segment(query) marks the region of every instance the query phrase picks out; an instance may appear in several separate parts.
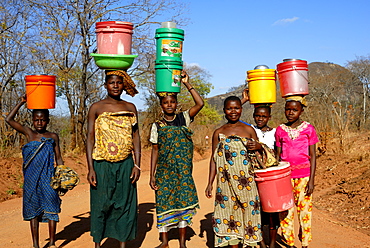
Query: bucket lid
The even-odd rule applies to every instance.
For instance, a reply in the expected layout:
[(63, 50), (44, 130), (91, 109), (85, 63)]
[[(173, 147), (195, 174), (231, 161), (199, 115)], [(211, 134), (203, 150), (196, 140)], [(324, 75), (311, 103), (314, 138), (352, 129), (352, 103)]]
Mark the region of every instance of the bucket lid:
[(168, 21), (166, 22), (162, 22), (161, 24), (161, 28), (176, 28), (176, 23), (174, 22)]
[(115, 28), (120, 28), (124, 27), (129, 29), (133, 29), (133, 23), (129, 22), (119, 21), (107, 21), (105, 22), (97, 22), (96, 25), (96, 29), (103, 28), (108, 28), (106, 27)]
[(290, 167), (290, 163), (288, 162), (279, 162), (279, 164), (280, 165), (271, 167), (264, 169), (259, 169), (254, 171), (258, 173), (266, 172), (270, 172), (272, 171), (285, 169), (289, 167)]
[(266, 65), (258, 65), (256, 66), (255, 66), (254, 70), (259, 69), (268, 69), (270, 68)]
[(298, 59), (294, 59), (291, 58), (287, 59), (283, 59), (283, 62), (296, 61), (304, 61), (306, 60)]

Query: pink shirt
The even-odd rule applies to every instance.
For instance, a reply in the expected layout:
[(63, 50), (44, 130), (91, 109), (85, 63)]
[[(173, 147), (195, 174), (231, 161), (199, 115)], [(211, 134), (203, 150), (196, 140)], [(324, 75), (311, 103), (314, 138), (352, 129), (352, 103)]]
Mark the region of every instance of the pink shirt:
[(282, 161), (286, 161), (290, 163), (292, 171), (291, 178), (301, 178), (310, 176), (310, 165), (309, 146), (315, 144), (319, 141), (314, 127), (309, 123), (304, 121), (296, 128), (292, 128), (283, 124), (277, 127), (275, 135), (276, 142), (276, 146), (282, 148), (280, 157)]

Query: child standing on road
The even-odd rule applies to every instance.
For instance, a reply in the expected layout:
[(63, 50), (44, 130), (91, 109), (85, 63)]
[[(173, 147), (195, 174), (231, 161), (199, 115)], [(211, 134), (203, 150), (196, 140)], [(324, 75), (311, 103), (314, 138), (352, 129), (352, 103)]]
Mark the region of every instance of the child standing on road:
[(57, 192), (50, 185), (51, 179), (54, 175), (54, 157), (58, 165), (63, 165), (64, 163), (62, 159), (59, 144), (59, 138), (57, 134), (47, 131), (47, 126), (49, 122), (49, 111), (46, 109), (35, 109), (32, 113), (32, 119), (34, 130), (15, 121), (14, 118), (20, 108), (26, 101), (26, 97), (23, 97), (21, 101), (16, 105), (6, 118), (6, 122), (16, 130), (26, 136), (27, 143), (22, 147), (24, 184), (23, 189), (23, 219), (30, 222), (31, 234), (34, 248), (39, 248), (39, 222), (48, 222), (50, 239), (48, 247), (56, 248), (55, 243), (56, 226), (59, 219), (61, 201)]
[(262, 240), (261, 227), (260, 202), (256, 184), (254, 180), (252, 164), (248, 156), (248, 153), (262, 149), (262, 145), (256, 141), (258, 140), (256, 133), (252, 127), (244, 124), (239, 121), (242, 111), (242, 107), (240, 99), (234, 96), (230, 96), (224, 100), (224, 111), (227, 123), (222, 126), (215, 131), (212, 138), (212, 156), (210, 162), (210, 167), (208, 184), (205, 193), (207, 198), (212, 198), (213, 181), (217, 175), (217, 182), (215, 200), (215, 208), (213, 218), (213, 226), (215, 233), (215, 247), (225, 247), (238, 248), (240, 243), (244, 246), (255, 246)]
[(202, 108), (204, 104), (202, 98), (189, 82), (189, 77), (183, 70), (182, 75), (182, 81), (192, 96), (195, 103), (189, 110), (176, 114), (177, 102), (177, 93), (162, 92), (158, 94), (163, 112), (163, 118), (153, 123), (151, 130), (150, 140), (152, 144), (150, 183), (151, 188), (155, 190), (156, 198), (157, 226), (159, 230), (162, 242), (158, 247), (163, 248), (169, 247), (168, 241), (168, 231), (172, 228), (179, 228), (180, 241), (180, 248), (186, 248), (185, 241), (186, 227), (192, 223), (192, 218), (196, 212), (196, 208), (199, 207), (197, 194), (192, 175), (193, 144), (191, 139), (192, 131), (188, 128), (194, 118)]
[[(300, 116), (303, 112), (306, 105), (305, 97), (299, 96), (286, 97), (285, 114), (288, 122), (279, 126), (276, 131), (275, 138), (276, 138), (277, 154), (278, 158), (280, 157), (281, 161), (286, 161), (290, 163), (292, 171), (291, 173), (294, 199), (297, 210), (300, 227), (299, 238), (302, 243), (302, 248), (307, 248), (312, 238), (311, 230), (312, 208), (312, 195), (314, 188), (314, 181), (316, 166), (316, 156), (315, 152), (316, 146), (315, 144), (319, 141), (314, 127), (307, 122), (301, 120)], [(281, 222), (282, 233), (286, 244), (290, 247), (294, 247), (294, 207), (289, 210), (287, 215)]]
[(137, 111), (135, 105), (121, 99), (121, 95), (124, 89), (129, 95), (134, 96), (137, 92), (135, 85), (125, 71), (118, 70), (107, 72), (104, 85), (107, 91), (107, 98), (95, 103), (90, 107), (88, 115), (87, 155), (88, 169), (88, 180), (91, 186), (90, 191), (91, 213), (91, 235), (95, 244), (95, 248), (100, 248), (100, 242), (107, 237), (117, 239), (120, 243), (120, 248), (126, 247), (126, 241), (135, 239), (137, 232), (137, 191), (136, 182), (139, 178), (140, 172), (141, 145), (137, 121)]
[[(253, 128), (254, 128), (257, 134), (259, 141), (267, 145), (270, 149), (275, 150), (275, 133), (276, 129), (268, 126), (268, 122), (271, 118), (271, 105), (256, 105), (254, 110), (253, 117), (256, 124)], [(270, 241), (269, 248), (275, 248), (276, 242), (277, 230), (280, 225), (279, 213), (268, 213), (261, 210), (261, 217), (262, 225), (269, 225), (269, 233)], [(261, 248), (266, 248), (266, 245), (263, 239), (261, 242)]]

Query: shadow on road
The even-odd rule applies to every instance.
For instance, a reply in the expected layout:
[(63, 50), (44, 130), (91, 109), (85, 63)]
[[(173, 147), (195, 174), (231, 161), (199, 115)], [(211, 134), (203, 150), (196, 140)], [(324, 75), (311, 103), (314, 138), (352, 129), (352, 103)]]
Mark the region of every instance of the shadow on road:
[(203, 238), (204, 236), (204, 231), (206, 234), (206, 240), (207, 240), (206, 244), (208, 248), (213, 248), (214, 246), (214, 236), (212, 218), (212, 212), (205, 215), (205, 217), (207, 219), (202, 219), (200, 222), (200, 230), (199, 237)]
[[(153, 203), (142, 203), (140, 204), (139, 204), (138, 225), (138, 234), (136, 239), (131, 241), (127, 242), (127, 247), (134, 248), (140, 248), (145, 238), (147, 233), (152, 229), (153, 223), (154, 222), (155, 204)], [(105, 242), (102, 248), (120, 247), (118, 246), (111, 246), (109, 245), (105, 246)]]
[[(77, 220), (66, 226), (65, 226), (63, 230), (56, 234), (56, 240), (65, 240), (59, 247), (61, 248), (80, 237), (85, 233), (90, 231), (90, 212), (86, 212), (72, 217)], [(129, 247), (133, 248), (137, 248), (141, 247), (147, 233), (152, 229), (153, 223), (153, 217), (155, 209), (154, 203), (143, 203), (138, 206), (139, 211), (138, 216), (138, 231), (137, 238), (127, 243)], [(102, 248), (106, 248), (119, 247), (119, 243), (117, 240), (108, 238), (102, 245)]]
[(90, 231), (90, 212), (87, 212), (80, 214), (72, 217), (78, 220), (64, 227), (62, 231), (56, 234), (56, 240), (64, 240), (64, 241), (59, 247), (61, 248), (65, 246), (71, 242), (77, 239), (85, 233)]

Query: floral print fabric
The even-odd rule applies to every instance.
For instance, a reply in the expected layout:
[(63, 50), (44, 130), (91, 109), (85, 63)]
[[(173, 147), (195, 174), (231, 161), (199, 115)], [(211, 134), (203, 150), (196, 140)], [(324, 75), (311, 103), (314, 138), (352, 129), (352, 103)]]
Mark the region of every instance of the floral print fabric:
[(137, 123), (136, 116), (133, 112), (125, 111), (111, 113), (113, 112), (105, 112), (98, 116), (95, 122), (95, 145), (93, 153), (93, 160), (104, 160), (112, 162), (117, 162), (126, 159), (132, 152), (133, 147), (132, 140), (132, 127)]
[(181, 221), (185, 221), (189, 224), (191, 224), (192, 217), (195, 213), (195, 208), (198, 207), (198, 199), (196, 189), (192, 175), (193, 144), (191, 139), (192, 131), (188, 128), (184, 126), (164, 126), (158, 129), (158, 159), (156, 171), (156, 184), (159, 188), (156, 192), (156, 201), (157, 223), (158, 228), (165, 226), (176, 225)]
[[(304, 178), (300, 178), (292, 179), (293, 191), (294, 199), (297, 210), (298, 218), (300, 225), (299, 234), (299, 238), (302, 243), (302, 246), (308, 246), (312, 239), (311, 227), (312, 213), (312, 194), (308, 196), (304, 193), (308, 182), (310, 177), (306, 177)], [(282, 233), (284, 238), (284, 242), (289, 246), (294, 246), (294, 207), (288, 210), (288, 214), (281, 222)]]
[(243, 143), (248, 139), (235, 136), (226, 137), (223, 133), (219, 135), (220, 141), (214, 155), (214, 159), (216, 163), (217, 177), (217, 183), (215, 201), (215, 209), (213, 219), (213, 226), (215, 234), (215, 246), (218, 247), (233, 244), (238, 241), (244, 245), (253, 245), (262, 240), (261, 227), (260, 204), (259, 196), (252, 172), (252, 169), (247, 157), (247, 151)]

